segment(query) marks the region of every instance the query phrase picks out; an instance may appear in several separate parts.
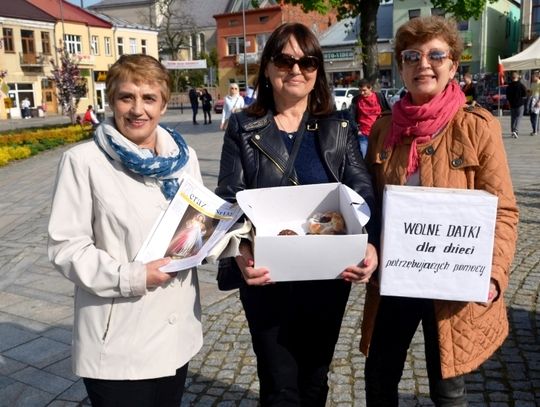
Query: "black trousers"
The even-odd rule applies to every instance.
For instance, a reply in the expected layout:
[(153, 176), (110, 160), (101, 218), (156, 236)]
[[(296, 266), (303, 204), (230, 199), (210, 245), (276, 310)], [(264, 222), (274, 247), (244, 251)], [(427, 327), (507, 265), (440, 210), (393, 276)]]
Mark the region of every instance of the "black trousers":
[(203, 108), (204, 119), (204, 123), (211, 123), (211, 110), (209, 109), (205, 109)]
[(84, 378), (83, 380), (93, 407), (180, 407), (188, 369), (188, 363), (177, 370), (175, 376), (163, 377), (151, 379), (137, 380), (107, 380)]
[(366, 403), (367, 407), (398, 406), (398, 385), (402, 375), (408, 349), (418, 326), (422, 322), (425, 344), (425, 353), (430, 392), (430, 397), (436, 406), (467, 406), (465, 383), (463, 376), (446, 379), (442, 379), (440, 364), (440, 358), (437, 326), (435, 317), (433, 300), (383, 296), (380, 303), (365, 369), (366, 391)]
[(288, 282), (259, 287), (241, 287), (240, 296), (246, 315), (251, 333), (253, 346), (257, 359), (257, 368), (260, 385), (260, 403), (262, 407), (273, 406), (325, 407), (328, 390), (327, 377), (341, 325), (351, 286), (343, 280), (327, 280), (322, 281)]
[(192, 114), (192, 119), (193, 123), (196, 123), (196, 118), (198, 111), (198, 106), (197, 104), (193, 104), (191, 105), (193, 116)]

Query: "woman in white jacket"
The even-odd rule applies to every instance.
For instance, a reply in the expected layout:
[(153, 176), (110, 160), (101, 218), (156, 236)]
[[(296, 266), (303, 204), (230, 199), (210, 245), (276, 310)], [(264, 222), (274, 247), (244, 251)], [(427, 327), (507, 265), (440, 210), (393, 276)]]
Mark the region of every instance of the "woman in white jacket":
[(174, 274), (163, 273), (158, 269), (169, 262), (169, 257), (143, 264), (134, 259), (159, 215), (179, 188), (178, 179), (187, 173), (202, 182), (199, 166), (195, 151), (189, 147), (177, 132), (157, 126), (170, 98), (168, 71), (155, 59), (147, 55), (123, 55), (109, 70), (107, 78), (107, 94), (114, 116), (96, 128), (93, 141), (75, 146), (64, 154), (60, 161), (49, 226), (49, 257), (59, 271), (75, 284), (75, 309), (72, 347), (74, 372), (83, 378), (93, 406), (180, 406), (189, 361), (202, 347), (202, 334), (198, 285), (196, 270), (184, 270)]
[(229, 94), (225, 96), (224, 101), (221, 124), (220, 126), (221, 130), (225, 130), (227, 126), (231, 114), (244, 108), (245, 104), (243, 97), (239, 94), (239, 87), (237, 83), (231, 83), (229, 89)]

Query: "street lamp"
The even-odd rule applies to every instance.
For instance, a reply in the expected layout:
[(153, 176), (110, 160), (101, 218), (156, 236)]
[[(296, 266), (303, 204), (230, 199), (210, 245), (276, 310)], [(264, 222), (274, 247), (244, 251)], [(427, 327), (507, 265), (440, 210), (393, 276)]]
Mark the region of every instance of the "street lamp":
[(246, 29), (245, 7), (245, 0), (241, 0), (242, 2), (242, 10), (243, 30), (244, 52), (244, 72), (245, 88), (246, 93), (247, 91), (248, 85), (248, 81), (247, 60), (246, 50), (247, 46)]

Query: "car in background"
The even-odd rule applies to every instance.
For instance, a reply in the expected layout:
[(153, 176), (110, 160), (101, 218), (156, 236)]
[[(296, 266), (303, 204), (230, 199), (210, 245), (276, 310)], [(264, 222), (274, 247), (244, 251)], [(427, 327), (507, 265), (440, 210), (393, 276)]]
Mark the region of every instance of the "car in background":
[(215, 100), (214, 107), (214, 112), (217, 114), (221, 114), (223, 110), (224, 103), (224, 99), (220, 99), (216, 101)]
[[(486, 92), (485, 99), (484, 97), (486, 108), (489, 110), (494, 111), (498, 110), (499, 106), (503, 110), (509, 110), (510, 108), (506, 95), (506, 91), (507, 85), (503, 85), (498, 87), (489, 89)], [(481, 105), (483, 104), (479, 102)]]
[(353, 97), (359, 94), (359, 89), (355, 87), (350, 87), (346, 88), (334, 88), (333, 93), (334, 105), (337, 110), (345, 110), (349, 108), (351, 104)]
[(391, 108), (397, 101), (398, 101), (407, 93), (407, 89), (405, 87), (401, 87), (394, 95), (390, 97), (389, 104)]
[(386, 99), (389, 104), (391, 99), (395, 94), (399, 92), (399, 89), (397, 88), (382, 88), (381, 87), (380, 92)]

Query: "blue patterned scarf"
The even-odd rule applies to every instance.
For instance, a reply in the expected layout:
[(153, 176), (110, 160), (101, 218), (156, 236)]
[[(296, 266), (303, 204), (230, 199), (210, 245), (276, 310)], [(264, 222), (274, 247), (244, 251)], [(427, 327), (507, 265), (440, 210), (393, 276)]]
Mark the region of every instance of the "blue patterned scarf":
[(157, 139), (156, 143), (160, 148), (159, 155), (154, 155), (146, 149), (142, 149), (118, 132), (114, 125), (113, 119), (109, 119), (96, 128), (93, 139), (103, 152), (113, 160), (120, 162), (128, 169), (134, 173), (141, 175), (158, 179), (161, 184), (161, 190), (167, 199), (172, 199), (176, 193), (179, 187), (178, 177), (181, 170), (189, 160), (189, 151), (186, 143), (180, 134), (170, 128), (157, 127)]

